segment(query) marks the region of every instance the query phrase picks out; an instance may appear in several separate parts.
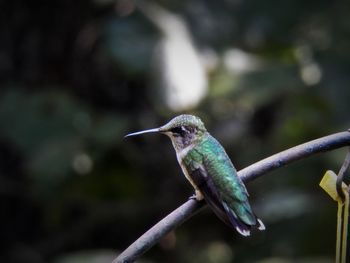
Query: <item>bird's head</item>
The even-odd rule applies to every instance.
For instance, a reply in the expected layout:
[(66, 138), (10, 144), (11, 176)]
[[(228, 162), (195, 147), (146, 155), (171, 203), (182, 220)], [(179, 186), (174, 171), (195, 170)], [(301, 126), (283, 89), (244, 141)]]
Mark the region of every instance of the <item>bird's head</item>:
[(162, 133), (170, 137), (175, 148), (175, 150), (180, 150), (185, 148), (195, 143), (202, 138), (202, 136), (206, 133), (206, 129), (201, 119), (195, 116), (191, 115), (183, 114), (185, 115), (180, 115), (172, 119), (167, 123), (161, 127), (142, 131), (133, 133), (126, 135), (126, 137), (138, 135), (146, 133), (157, 132)]

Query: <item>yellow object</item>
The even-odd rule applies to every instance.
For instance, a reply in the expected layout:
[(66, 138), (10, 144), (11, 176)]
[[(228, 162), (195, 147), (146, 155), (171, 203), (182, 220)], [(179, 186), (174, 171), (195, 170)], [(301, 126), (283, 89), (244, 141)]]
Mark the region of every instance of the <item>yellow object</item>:
[[(348, 192), (346, 192), (345, 197), (345, 203), (343, 208), (344, 210), (343, 224), (342, 243), (342, 251), (341, 262), (342, 262), (346, 263), (347, 245), (347, 241), (348, 225), (349, 207), (349, 196)], [(339, 202), (338, 203), (339, 205)], [(339, 210), (339, 207), (338, 208)]]
[(337, 224), (336, 243), (336, 263), (346, 263), (347, 236), (348, 228), (349, 204), (349, 199), (348, 188), (346, 184), (342, 182), (342, 189), (344, 193), (345, 197), (344, 203), (336, 190), (336, 186), (337, 176), (333, 171), (328, 170), (323, 177), (319, 185), (330, 195), (333, 200), (338, 202)]

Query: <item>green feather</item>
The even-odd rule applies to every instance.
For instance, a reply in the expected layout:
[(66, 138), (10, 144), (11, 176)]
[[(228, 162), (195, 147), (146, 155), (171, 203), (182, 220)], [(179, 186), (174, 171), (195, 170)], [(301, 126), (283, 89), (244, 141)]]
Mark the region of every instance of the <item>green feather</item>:
[(206, 133), (202, 139), (183, 157), (183, 162), (189, 174), (201, 167), (206, 171), (207, 175), (211, 177), (215, 187), (221, 198), (227, 205), (237, 216), (241, 220), (248, 225), (256, 225), (256, 218), (252, 211), (251, 207), (248, 201), (248, 193), (242, 181), (237, 175), (237, 173), (231, 161), (227, 155), (224, 149), (219, 142), (208, 133)]

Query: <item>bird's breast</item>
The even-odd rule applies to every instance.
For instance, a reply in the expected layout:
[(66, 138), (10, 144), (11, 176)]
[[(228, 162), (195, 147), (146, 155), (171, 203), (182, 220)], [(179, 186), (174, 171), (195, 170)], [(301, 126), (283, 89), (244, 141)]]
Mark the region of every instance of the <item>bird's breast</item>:
[(198, 187), (197, 186), (192, 179), (188, 168), (186, 164), (184, 159), (189, 157), (188, 155), (190, 151), (194, 148), (192, 145), (189, 146), (176, 152), (178, 162), (182, 170), (182, 171), (186, 178), (191, 184), (194, 188), (195, 190), (199, 191)]

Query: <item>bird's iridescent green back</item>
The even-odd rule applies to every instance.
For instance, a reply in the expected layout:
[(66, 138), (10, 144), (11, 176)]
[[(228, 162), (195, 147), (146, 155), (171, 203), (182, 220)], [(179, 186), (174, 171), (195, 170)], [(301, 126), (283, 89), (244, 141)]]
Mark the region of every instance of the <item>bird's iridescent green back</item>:
[(237, 175), (237, 173), (231, 161), (227, 155), (224, 149), (218, 141), (208, 133), (206, 133), (200, 142), (193, 147), (183, 158), (183, 163), (189, 174), (190, 174), (197, 169), (202, 168), (212, 180), (215, 187), (219, 190), (218, 192), (220, 197), (235, 214), (247, 225), (256, 225), (256, 218), (252, 211), (252, 210), (248, 201), (248, 193), (242, 181)]

